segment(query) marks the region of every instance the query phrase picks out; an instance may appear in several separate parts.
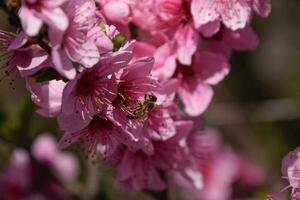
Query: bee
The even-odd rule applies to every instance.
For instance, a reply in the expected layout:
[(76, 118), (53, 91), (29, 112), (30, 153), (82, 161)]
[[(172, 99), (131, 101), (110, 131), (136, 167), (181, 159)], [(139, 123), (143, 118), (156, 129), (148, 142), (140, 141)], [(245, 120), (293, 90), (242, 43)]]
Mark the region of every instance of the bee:
[(144, 100), (139, 102), (137, 106), (129, 111), (130, 115), (129, 113), (127, 117), (129, 119), (137, 119), (144, 118), (149, 112), (153, 110), (154, 107), (157, 100), (157, 97), (153, 95), (145, 94), (144, 99)]

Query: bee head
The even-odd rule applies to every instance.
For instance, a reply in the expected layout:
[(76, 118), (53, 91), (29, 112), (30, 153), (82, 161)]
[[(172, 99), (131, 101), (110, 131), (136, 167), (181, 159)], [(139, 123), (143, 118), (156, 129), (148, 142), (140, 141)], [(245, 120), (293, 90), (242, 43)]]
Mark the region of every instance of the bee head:
[(154, 104), (157, 100), (157, 97), (153, 95), (145, 94), (145, 100), (150, 102), (154, 102)]

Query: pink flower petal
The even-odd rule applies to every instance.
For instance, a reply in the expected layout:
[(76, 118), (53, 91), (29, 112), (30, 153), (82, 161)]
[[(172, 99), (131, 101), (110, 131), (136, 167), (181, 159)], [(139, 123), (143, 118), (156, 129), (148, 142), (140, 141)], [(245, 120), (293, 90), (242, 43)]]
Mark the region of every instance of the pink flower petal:
[(191, 86), (185, 85), (184, 85), (178, 88), (177, 92), (184, 105), (184, 108), (185, 112), (192, 116), (198, 116), (202, 114), (207, 108), (209, 104), (211, 101), (213, 95), (213, 91), (211, 87), (200, 82), (195, 80), (191, 80), (191, 82), (187, 83)]

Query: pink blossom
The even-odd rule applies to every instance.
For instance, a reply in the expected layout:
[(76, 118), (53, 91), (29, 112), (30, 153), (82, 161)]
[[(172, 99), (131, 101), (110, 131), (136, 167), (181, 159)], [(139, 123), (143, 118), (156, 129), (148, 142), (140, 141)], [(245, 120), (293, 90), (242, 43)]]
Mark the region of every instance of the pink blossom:
[(62, 4), (63, 4), (68, 0), (22, 0), (22, 5), (19, 11), (19, 15), (21, 20), (24, 31), (30, 36), (34, 36), (37, 35), (44, 22), (49, 26), (55, 30), (63, 32), (67, 29), (68, 25), (68, 19), (66, 15), (61, 8)]
[(132, 152), (128, 150), (125, 151), (121, 162), (118, 168), (117, 180), (117, 184), (121, 189), (126, 190), (132, 192), (139, 192), (147, 188), (154, 191), (162, 191), (166, 189), (166, 183), (162, 179), (155, 165), (156, 163), (150, 157), (146, 155), (142, 152)]
[(144, 122), (141, 129), (138, 134), (140, 137), (139, 139), (143, 141), (143, 145), (142, 149), (146, 154), (153, 155), (155, 150), (155, 142), (159, 142), (166, 141), (176, 136), (176, 124), (181, 122), (181, 117), (182, 117), (180, 112), (174, 104), (170, 102), (163, 102), (162, 104), (158, 104), (149, 112), (147, 117)]
[(159, 74), (155, 74), (161, 79), (171, 78), (176, 69), (176, 62), (179, 61), (183, 65), (192, 65), (192, 57), (195, 53), (197, 49), (198, 44), (200, 41), (198, 34), (193, 28), (190, 23), (186, 25), (178, 27), (173, 39), (159, 47), (155, 52), (154, 56), (156, 60), (155, 68), (159, 68), (160, 72)]
[(145, 153), (141, 151), (133, 152), (126, 150), (125, 151), (122, 159), (118, 166), (118, 170), (116, 180), (119, 187), (128, 191), (133, 192), (138, 192), (144, 189), (147, 189), (155, 191), (161, 191), (166, 189), (166, 181), (160, 176), (159, 172), (161, 171), (165, 172), (165, 176), (171, 170), (186, 176), (186, 169), (189, 165), (189, 158), (186, 154), (184, 146), (181, 146), (184, 142), (192, 127), (192, 123), (185, 121), (181, 121), (176, 124), (176, 135), (172, 137), (165, 141), (153, 142), (154, 153), (150, 155)]
[[(16, 70), (18, 64), (22, 62), (27, 64), (30, 63), (31, 56), (25, 56), (22, 60), (19, 58), (22, 54), (19, 53), (21, 48), (27, 41), (26, 35), (22, 32), (18, 35), (14, 33), (1, 30), (0, 33), (0, 51), (5, 53), (1, 56), (1, 61), (5, 62), (6, 69), (5, 69), (7, 74), (8, 74), (13, 71)], [(28, 52), (26, 51), (21, 53), (23, 53), (23, 54)]]
[[(153, 63), (153, 59), (149, 58), (141, 59), (127, 65), (131, 57), (130, 51), (126, 51), (131, 47), (123, 48), (118, 52), (101, 58), (99, 63), (93, 69), (86, 69), (73, 80), (68, 83), (64, 93), (62, 109), (63, 113), (59, 119), (62, 128), (66, 133), (61, 141), (62, 147), (66, 146), (67, 142), (72, 143), (77, 141), (81, 142), (84, 150), (89, 154), (96, 154), (97, 151), (104, 151), (105, 157), (109, 157), (120, 144), (124, 144), (132, 148), (143, 148), (143, 144), (138, 144), (140, 137), (138, 133), (141, 129), (143, 125), (142, 121), (145, 116), (141, 116), (135, 117), (134, 110), (144, 111), (142, 107), (139, 107), (145, 96), (156, 87), (155, 81), (149, 76)], [(70, 120), (78, 120), (76, 127), (66, 122)], [(85, 137), (93, 137), (93, 140), (86, 140)], [(121, 69), (121, 73), (115, 74)], [(100, 134), (93, 134), (98, 131)]]
[(58, 150), (57, 142), (55, 138), (52, 136), (48, 134), (41, 134), (35, 141), (31, 148), (31, 152), (35, 159), (44, 164), (49, 165), (53, 168), (57, 174), (57, 176), (62, 178), (63, 180), (68, 182), (73, 180), (78, 176), (79, 164), (75, 157), (71, 154), (67, 152), (62, 152)]
[(155, 1), (148, 0), (144, 1), (136, 1), (133, 3), (131, 3), (132, 13), (132, 21), (140, 27), (146, 30), (155, 31), (165, 29), (177, 25), (183, 21), (181, 20), (185, 20), (185, 13), (186, 11), (182, 5), (186, 3), (181, 0), (172, 0), (174, 1), (166, 0), (161, 0)]
[(271, 0), (253, 0), (252, 2), (253, 10), (257, 13), (263, 17), (267, 17), (270, 14), (271, 10)]
[(218, 200), (241, 199), (232, 195), (232, 188), (234, 183), (238, 181), (240, 187), (244, 186), (248, 188), (252, 186), (259, 186), (264, 179), (263, 172), (261, 168), (233, 151), (230, 147), (223, 145), (216, 131), (211, 129), (207, 129), (200, 131), (195, 131), (191, 133), (187, 141), (187, 145), (190, 153), (194, 158), (194, 162), (198, 163), (198, 171), (202, 174), (203, 184), (203, 188), (200, 190), (191, 186), (191, 184), (177, 176), (176, 177), (180, 185), (184, 187), (185, 195), (186, 199), (192, 199), (201, 197), (201, 199), (214, 200)]
[(176, 67), (176, 52), (174, 52), (173, 43), (167, 43), (157, 48), (154, 55), (155, 61), (155, 67), (153, 71), (153, 74), (161, 80), (168, 80), (166, 79), (173, 77), (171, 76), (175, 73)]
[(98, 64), (92, 68), (83, 70), (80, 74), (77, 75), (75, 79), (68, 82), (65, 89), (63, 94), (62, 107), (62, 112), (66, 115), (78, 115), (88, 124), (95, 114), (103, 111), (103, 109), (109, 105), (111, 105), (117, 94), (117, 83), (115, 75), (119, 70), (127, 65), (131, 58), (132, 54), (128, 51), (122, 51), (101, 58)]
[(27, 88), (31, 93), (31, 97), (33, 102), (37, 104), (40, 108), (40, 109), (36, 111), (41, 115), (47, 117), (54, 117), (58, 115), (60, 113), (61, 109), (63, 91), (66, 84), (65, 82), (61, 81), (52, 80), (48, 82), (38, 83), (35, 82), (32, 78), (28, 78), (27, 81)]
[[(61, 128), (64, 132), (64, 134), (59, 143), (60, 148), (65, 148), (72, 144), (78, 144), (83, 152), (89, 157), (93, 159), (101, 157), (105, 159), (111, 159), (110, 157), (114, 155), (118, 151), (121, 144), (127, 145), (131, 149), (136, 149), (137, 143), (138, 141), (136, 137), (129, 132), (122, 130), (122, 126), (99, 114), (100, 115), (95, 115), (88, 125), (84, 126), (81, 119), (69, 118), (62, 116), (59, 119), (58, 117)], [(77, 123), (76, 126), (72, 125), (73, 123)], [(78, 124), (83, 124), (83, 128)]]
[(149, 114), (148, 118), (145, 122), (143, 128), (143, 134), (144, 134), (150, 139), (154, 141), (163, 141), (168, 140), (168, 139), (173, 137), (176, 133), (176, 122), (174, 118), (172, 118), (172, 113), (171, 108), (163, 105), (157, 105)]
[[(15, 54), (15, 58), (14, 62), (16, 63), (17, 68), (19, 72), (22, 77), (26, 77), (34, 75), (40, 70), (44, 68), (46, 68), (52, 65), (51, 59), (49, 55), (49, 54), (39, 47), (34, 45), (31, 46), (26, 48), (23, 48), (16, 51), (19, 52)], [(25, 65), (24, 60), (26, 61), (28, 58), (30, 62)]]
[(136, 58), (149, 57), (154, 55), (156, 48), (154, 45), (144, 42), (142, 42), (136, 41), (133, 50), (134, 58)]
[(22, 77), (26, 77), (27, 76), (32, 75), (42, 68), (50, 64), (49, 55), (42, 49), (36, 45), (32, 45), (28, 37), (24, 32), (20, 32), (17, 34), (9, 32), (4, 31), (0, 31), (0, 51), (5, 53), (1, 56), (1, 60), (5, 62), (4, 63), (5, 74), (8, 75), (14, 72), (19, 71)]
[(290, 187), (292, 187), (292, 196), (297, 193), (298, 188), (299, 190), (300, 182), (300, 178), (299, 180), (300, 174), (300, 159), (299, 161), (300, 152), (299, 154), (300, 148), (298, 148), (290, 152), (283, 158), (282, 163), (282, 169), (281, 169), (283, 177), (284, 178), (289, 182)]
[(131, 13), (129, 4), (125, 1), (121, 0), (122, 1), (101, 0), (99, 0), (100, 5), (102, 5), (102, 11), (106, 18), (111, 21), (115, 22), (128, 23), (130, 18), (130, 15)]
[(120, 76), (118, 86), (118, 93), (116, 98), (113, 103), (114, 107), (112, 111), (114, 120), (121, 124), (124, 130), (130, 131), (130, 132), (138, 137), (141, 144), (141, 148), (145, 152), (151, 154), (153, 151), (153, 147), (150, 140), (157, 141), (164, 141), (174, 136), (176, 132), (175, 127), (176, 121), (174, 117), (178, 111), (173, 103), (177, 84), (176, 80), (171, 80), (163, 85), (159, 85), (155, 79), (150, 75), (153, 63), (153, 58), (145, 57), (136, 60), (125, 68)]
[(234, 31), (244, 28), (248, 24), (251, 17), (252, 9), (264, 16), (268, 15), (270, 11), (270, 1), (262, 0), (226, 0), (211, 0), (192, 0), (191, 6), (191, 10), (196, 28), (205, 33), (206, 36), (210, 36), (216, 33), (220, 30), (220, 24), (221, 22), (228, 28)]
[[(127, 22), (133, 21), (141, 27), (147, 29), (147, 30), (156, 28), (157, 25), (159, 20), (154, 14), (155, 12), (155, 1), (146, 0), (144, 1), (137, 1), (135, 0), (131, 1), (123, 0), (119, 1), (113, 0), (108, 1), (102, 0), (101, 4), (102, 6), (104, 15), (110, 20), (125, 23), (129, 23)], [(118, 12), (117, 16), (113, 14), (116, 8), (123, 10), (121, 11), (123, 12)], [(143, 23), (140, 22), (143, 21)], [(144, 20), (141, 19), (143, 18)]]
[[(153, 58), (149, 57), (145, 57), (137, 60), (127, 66), (123, 69), (122, 73), (118, 79), (118, 87), (117, 94), (116, 98), (113, 103), (114, 107), (113, 113), (114, 119), (123, 125), (124, 129), (137, 129), (143, 127), (143, 122), (147, 116), (148, 112), (147, 110), (144, 111), (142, 107), (149, 103), (153, 102), (148, 102), (147, 97), (151, 97), (156, 98), (156, 97), (152, 95), (154, 90), (156, 90), (157, 86), (155, 79), (151, 77), (150, 73), (152, 69), (153, 65)], [(154, 98), (154, 103), (156, 103)]]
[[(137, 24), (142, 28), (146, 29), (147, 30), (156, 30), (165, 28), (169, 25), (170, 26), (177, 24), (180, 19), (181, 15), (181, 0), (178, 4), (178, 1), (168, 1), (170, 2), (162, 1), (151, 1), (147, 1), (141, 2), (137, 1), (133, 6), (132, 13), (133, 22)], [(148, 7), (144, 7), (145, 4)]]
[(68, 194), (63, 185), (66, 183), (72, 183), (78, 175), (78, 162), (72, 154), (58, 151), (54, 137), (48, 134), (41, 134), (35, 141), (32, 146), (30, 153), (23, 149), (14, 149), (9, 166), (0, 178), (0, 185), (1, 197), (5, 199), (37, 199), (35, 198), (44, 199), (56, 199), (60, 200), (68, 198)]
[(108, 53), (109, 52), (113, 51), (113, 45), (112, 39), (120, 33), (116, 28), (116, 27), (112, 25), (110, 26), (101, 22), (101, 25), (93, 27), (93, 28), (89, 30), (87, 34), (87, 38), (91, 41), (95, 43), (95, 44), (98, 48), (100, 54)]
[(228, 46), (234, 50), (243, 51), (253, 51), (257, 48), (259, 41), (258, 37), (254, 31), (250, 26), (246, 26), (245, 28), (237, 30), (238, 31), (232, 31), (229, 29), (224, 29), (221, 31), (221, 35), (222, 41), (228, 45)]
[(291, 196), (291, 200), (299, 200), (300, 198), (300, 190), (298, 186), (297, 188), (293, 188)]
[(205, 111), (209, 104), (211, 100), (213, 93), (211, 86), (216, 84), (220, 81), (227, 75), (229, 71), (229, 67), (227, 61), (225, 57), (219, 54), (215, 54), (210, 52), (199, 52), (194, 58), (192, 66), (187, 66), (181, 65), (177, 66), (176, 70), (173, 77), (179, 79), (179, 86), (177, 90), (177, 93), (184, 105), (184, 109), (189, 115), (193, 116), (197, 116), (201, 114)]
[(99, 60), (100, 55), (97, 47), (87, 36), (88, 31), (95, 26), (97, 22), (96, 9), (95, 2), (92, 0), (84, 1), (86, 0), (73, 0), (69, 1), (63, 5), (63, 10), (67, 15), (69, 20), (69, 24), (66, 30), (63, 34), (61, 32), (57, 32), (57, 30), (50, 27), (49, 31), (49, 35), (52, 46), (52, 56), (53, 62), (59, 72), (63, 75), (70, 79), (75, 78), (76, 70), (71, 61), (79, 63), (85, 67), (89, 68), (96, 64)]
[(254, 186), (261, 185), (265, 180), (265, 173), (261, 166), (255, 163), (244, 157), (240, 156), (238, 160), (239, 160), (239, 168), (240, 168), (238, 172), (238, 181), (239, 181), (248, 186)]
[(194, 30), (191, 24), (190, 25), (186, 25), (181, 27), (178, 27), (177, 31), (174, 36), (174, 38), (173, 40), (177, 41), (177, 46), (175, 47), (177, 52), (177, 56), (176, 56), (179, 62), (184, 65), (191, 65), (192, 61), (192, 57), (196, 51), (197, 49), (197, 47), (200, 41), (198, 34)]
[[(159, 0), (157, 1), (136, 2), (131, 4), (132, 8), (132, 21), (141, 28), (150, 31), (145, 38), (141, 35), (146, 34), (144, 33), (140, 34), (142, 31), (139, 32), (139, 37), (141, 39), (145, 39), (150, 43), (154, 42), (160, 46), (155, 54), (156, 61), (157, 65), (162, 65), (171, 70), (171, 68), (175, 69), (175, 58), (182, 64), (190, 66), (193, 55), (196, 51), (201, 40), (198, 33), (194, 28), (192, 19), (190, 15), (189, 7), (189, 3), (185, 1), (179, 0), (172, 1), (168, 0)], [(161, 41), (160, 43), (157, 42), (159, 37)], [(147, 7), (143, 6), (147, 3)], [(141, 17), (146, 15), (148, 17)]]
[[(222, 81), (230, 71), (229, 60), (234, 51), (255, 50), (258, 44), (258, 37), (249, 25), (254, 11), (265, 18), (271, 11), (270, 0), (23, 0), (19, 14), (24, 30), (17, 34), (0, 31), (0, 50), (4, 52), (7, 74), (17, 69), (26, 80), (27, 88), (31, 93), (32, 101), (40, 107), (37, 112), (43, 116), (56, 117), (63, 135), (58, 144), (52, 136), (43, 134), (33, 143), (30, 154), (24, 150), (14, 158), (5, 178), (0, 178), (0, 192), (17, 197), (29, 195), (29, 199), (35, 198), (66, 199), (67, 195), (63, 185), (73, 181), (78, 176), (78, 163), (71, 154), (60, 151), (56, 148), (66, 148), (74, 144), (88, 156), (93, 159), (99, 159), (117, 167), (116, 184), (121, 188), (134, 193), (144, 190), (162, 191), (166, 189), (174, 177), (188, 192), (187, 196), (209, 200), (226, 200), (232, 198), (232, 184), (237, 181), (248, 187), (261, 184), (264, 178), (262, 169), (223, 144), (217, 134), (210, 130), (203, 130), (202, 115), (209, 105), (213, 96), (213, 87)], [(283, 173), (292, 188), (292, 198), (296, 198), (299, 194), (297, 167), (298, 149), (283, 159)], [(37, 82), (41, 68), (53, 68), (62, 75), (43, 82)], [(35, 178), (41, 176), (41, 182), (38, 193), (32, 191)], [(47, 34), (38, 33), (44, 22), (46, 26)], [(55, 179), (42, 171), (41, 165), (49, 170)], [(18, 175), (22, 180), (15, 184)], [(119, 31), (125, 30), (124, 35)]]
[(30, 190), (31, 179), (30, 164), (30, 157), (26, 151), (22, 149), (15, 149), (12, 154), (8, 167), (0, 177), (0, 190), (3, 196), (1, 197), (8, 199), (19, 199), (23, 198), (26, 194), (27, 191)]
[(227, 200), (225, 199), (230, 199), (231, 191), (231, 185), (235, 179), (236, 177), (236, 173), (238, 166), (238, 164), (236, 158), (232, 153), (228, 151), (216, 158), (216, 160), (211, 163), (213, 165), (207, 166), (206, 170), (207, 170), (204, 174), (204, 187), (202, 195), (203, 195), (205, 199), (210, 200), (222, 199)]
[(192, 116), (197, 116), (204, 112), (209, 104), (211, 100), (213, 93), (212, 89), (210, 85), (214, 85), (220, 82), (229, 72), (229, 66), (226, 57), (218, 53), (214, 53), (206, 51), (198, 51), (191, 62), (191, 65), (183, 65), (177, 62), (176, 63), (176, 58), (172, 52), (175, 49), (167, 43), (158, 49), (155, 53), (155, 58), (157, 58), (155, 68), (153, 74), (163, 80), (167, 80), (169, 78), (176, 78), (179, 82), (179, 86), (177, 90), (178, 95), (182, 101), (185, 107), (185, 111)]
[(256, 49), (258, 45), (259, 40), (258, 37), (254, 31), (250, 26), (246, 26), (245, 28), (234, 31), (231, 30), (226, 28), (222, 29), (220, 33), (220, 40), (214, 39), (209, 40), (209, 49), (212, 51), (223, 54), (224, 55), (229, 59), (230, 59), (233, 50), (238, 51), (252, 51)]
[(183, 17), (186, 11), (184, 6), (186, 6), (187, 5), (184, 0), (158, 0), (156, 1), (157, 11), (160, 17), (165, 21), (169, 22), (173, 21), (174, 22), (178, 20), (183, 20), (184, 17)]
[(188, 3), (182, 0), (154, 0), (156, 1), (148, 0), (141, 1), (133, 0), (98, 0), (101, 6), (101, 11), (108, 20), (113, 22), (117, 22), (125, 24), (132, 22), (136, 24), (143, 29), (150, 31), (164, 30), (170, 28), (170, 27), (179, 25), (181, 23), (183, 24), (191, 19), (189, 15)]

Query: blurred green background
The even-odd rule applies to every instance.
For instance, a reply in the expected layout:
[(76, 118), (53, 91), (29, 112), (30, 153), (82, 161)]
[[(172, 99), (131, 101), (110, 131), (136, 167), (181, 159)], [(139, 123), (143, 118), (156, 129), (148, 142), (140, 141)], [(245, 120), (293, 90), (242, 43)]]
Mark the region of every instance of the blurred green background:
[(277, 192), (283, 188), (286, 181), (282, 183), (280, 170), (282, 157), (292, 150), (300, 145), (300, 36), (300, 0), (272, 0), (272, 12), (268, 19), (263, 19), (256, 16), (253, 23), (254, 28), (259, 36), (260, 42), (258, 49), (256, 51), (247, 53), (236, 53), (233, 58), (231, 72), (224, 82), (217, 86), (215, 91), (216, 95), (206, 115), (207, 123), (210, 126), (217, 127), (222, 132), (224, 139), (230, 142), (235, 148), (263, 166), (267, 175), (266, 188), (271, 192)]
[[(286, 185), (281, 179), (280, 167), (282, 157), (287, 153), (300, 145), (300, 25), (300, 0), (272, 0), (273, 7), (270, 17), (265, 19), (254, 16), (253, 26), (260, 38), (260, 44), (256, 52), (238, 53), (233, 56), (231, 73), (222, 83), (215, 87), (215, 97), (205, 116), (205, 122), (207, 126), (217, 128), (222, 134), (223, 139), (237, 150), (264, 167), (267, 176), (265, 186), (262, 193), (268, 193), (277, 192)], [(42, 118), (35, 113), (36, 107), (32, 104), (24, 82), (17, 78), (12, 87), (10, 83), (11, 79), (16, 79), (14, 74), (0, 82), (0, 169), (4, 168), (6, 162), (9, 158), (9, 152), (17, 145), (27, 148), (36, 135), (42, 132), (53, 132), (59, 137), (60, 133), (55, 120)], [(111, 185), (106, 178), (112, 172), (108, 169), (101, 173), (101, 190), (109, 191), (108, 194), (99, 191), (99, 199), (128, 199), (111, 189)], [(8, 24), (4, 13), (0, 11), (0, 28), (6, 30), (14, 30)], [(135, 199), (153, 199), (147, 195), (143, 195)], [(97, 174), (98, 170), (93, 169), (91, 173)], [(89, 175), (84, 174), (84, 181)], [(11, 89), (16, 86), (16, 90)], [(86, 168), (91, 166), (82, 166)]]

